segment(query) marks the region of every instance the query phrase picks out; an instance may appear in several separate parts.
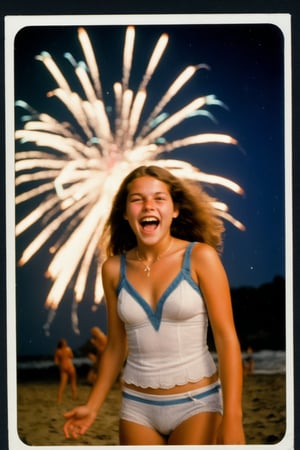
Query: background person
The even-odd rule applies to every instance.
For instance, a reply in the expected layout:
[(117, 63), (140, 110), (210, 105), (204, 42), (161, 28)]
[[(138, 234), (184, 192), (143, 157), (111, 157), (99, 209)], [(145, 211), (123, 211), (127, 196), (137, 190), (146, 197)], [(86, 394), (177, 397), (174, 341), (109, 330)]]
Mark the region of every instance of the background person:
[(72, 394), (72, 398), (75, 399), (77, 398), (77, 390), (76, 369), (72, 361), (74, 356), (71, 348), (67, 345), (67, 341), (65, 339), (61, 339), (58, 343), (55, 352), (54, 356), (54, 360), (55, 364), (59, 366), (60, 372), (60, 380), (57, 399), (59, 405), (62, 401), (64, 391), (69, 380), (71, 386)]

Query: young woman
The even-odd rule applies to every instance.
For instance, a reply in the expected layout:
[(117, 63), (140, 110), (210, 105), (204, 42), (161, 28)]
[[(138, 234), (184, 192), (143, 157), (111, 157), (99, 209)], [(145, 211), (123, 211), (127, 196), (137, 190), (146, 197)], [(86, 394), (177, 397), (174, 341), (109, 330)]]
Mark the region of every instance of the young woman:
[[(240, 349), (234, 325), (228, 281), (216, 250), (221, 246), (222, 224), (211, 204), (212, 199), (197, 186), (177, 178), (164, 169), (154, 166), (142, 166), (127, 176), (116, 195), (104, 235), (109, 257), (103, 265), (103, 282), (108, 314), (108, 341), (102, 358), (97, 380), (86, 405), (78, 407), (65, 414), (66, 422), (64, 428), (66, 437), (79, 437), (92, 424), (108, 392), (126, 361), (123, 373), (123, 395), (120, 419), (120, 445), (163, 445), (245, 444), (242, 422), (242, 369)], [(208, 319), (211, 325), (218, 357), (218, 370), (206, 345)]]

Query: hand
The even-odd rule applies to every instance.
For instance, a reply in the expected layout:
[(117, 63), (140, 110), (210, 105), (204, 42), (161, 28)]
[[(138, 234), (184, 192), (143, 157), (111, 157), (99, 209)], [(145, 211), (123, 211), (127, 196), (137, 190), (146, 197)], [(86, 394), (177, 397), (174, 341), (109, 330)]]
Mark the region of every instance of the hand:
[(85, 433), (87, 429), (91, 426), (94, 421), (96, 417), (96, 414), (92, 412), (87, 406), (79, 406), (68, 412), (64, 414), (66, 421), (64, 427), (64, 433), (67, 439), (68, 438), (72, 437), (76, 439)]
[(242, 421), (237, 418), (231, 418), (230, 420), (223, 417), (221, 424), (218, 431), (217, 440), (217, 445), (245, 445), (245, 437), (243, 428)]

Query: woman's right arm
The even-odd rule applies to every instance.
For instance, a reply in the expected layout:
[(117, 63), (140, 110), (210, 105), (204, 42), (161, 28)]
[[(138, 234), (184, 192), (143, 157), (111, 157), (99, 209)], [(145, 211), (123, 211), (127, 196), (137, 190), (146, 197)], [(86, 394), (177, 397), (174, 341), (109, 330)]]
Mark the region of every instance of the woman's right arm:
[(100, 362), (97, 378), (87, 402), (84, 406), (77, 407), (65, 414), (66, 422), (64, 426), (64, 433), (68, 439), (71, 435), (75, 438), (85, 433), (94, 421), (101, 406), (121, 370), (125, 360), (127, 351), (126, 335), (123, 323), (119, 318), (117, 312), (117, 303), (116, 288), (119, 278), (119, 258), (113, 257), (107, 260), (103, 265), (102, 273), (103, 281), (104, 293), (107, 305), (108, 333), (108, 340)]

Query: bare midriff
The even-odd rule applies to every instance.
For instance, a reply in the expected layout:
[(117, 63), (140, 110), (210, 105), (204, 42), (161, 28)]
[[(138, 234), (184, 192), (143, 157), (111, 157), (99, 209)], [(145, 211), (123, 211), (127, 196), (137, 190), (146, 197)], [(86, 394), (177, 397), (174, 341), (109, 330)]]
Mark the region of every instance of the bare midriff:
[(160, 395), (177, 394), (186, 392), (194, 390), (211, 384), (217, 381), (219, 377), (217, 372), (210, 377), (205, 377), (200, 380), (196, 382), (189, 382), (183, 385), (177, 385), (173, 387), (167, 389), (159, 388), (152, 388), (150, 387), (144, 388), (131, 384), (124, 383), (124, 387), (134, 390), (138, 392), (149, 394)]

